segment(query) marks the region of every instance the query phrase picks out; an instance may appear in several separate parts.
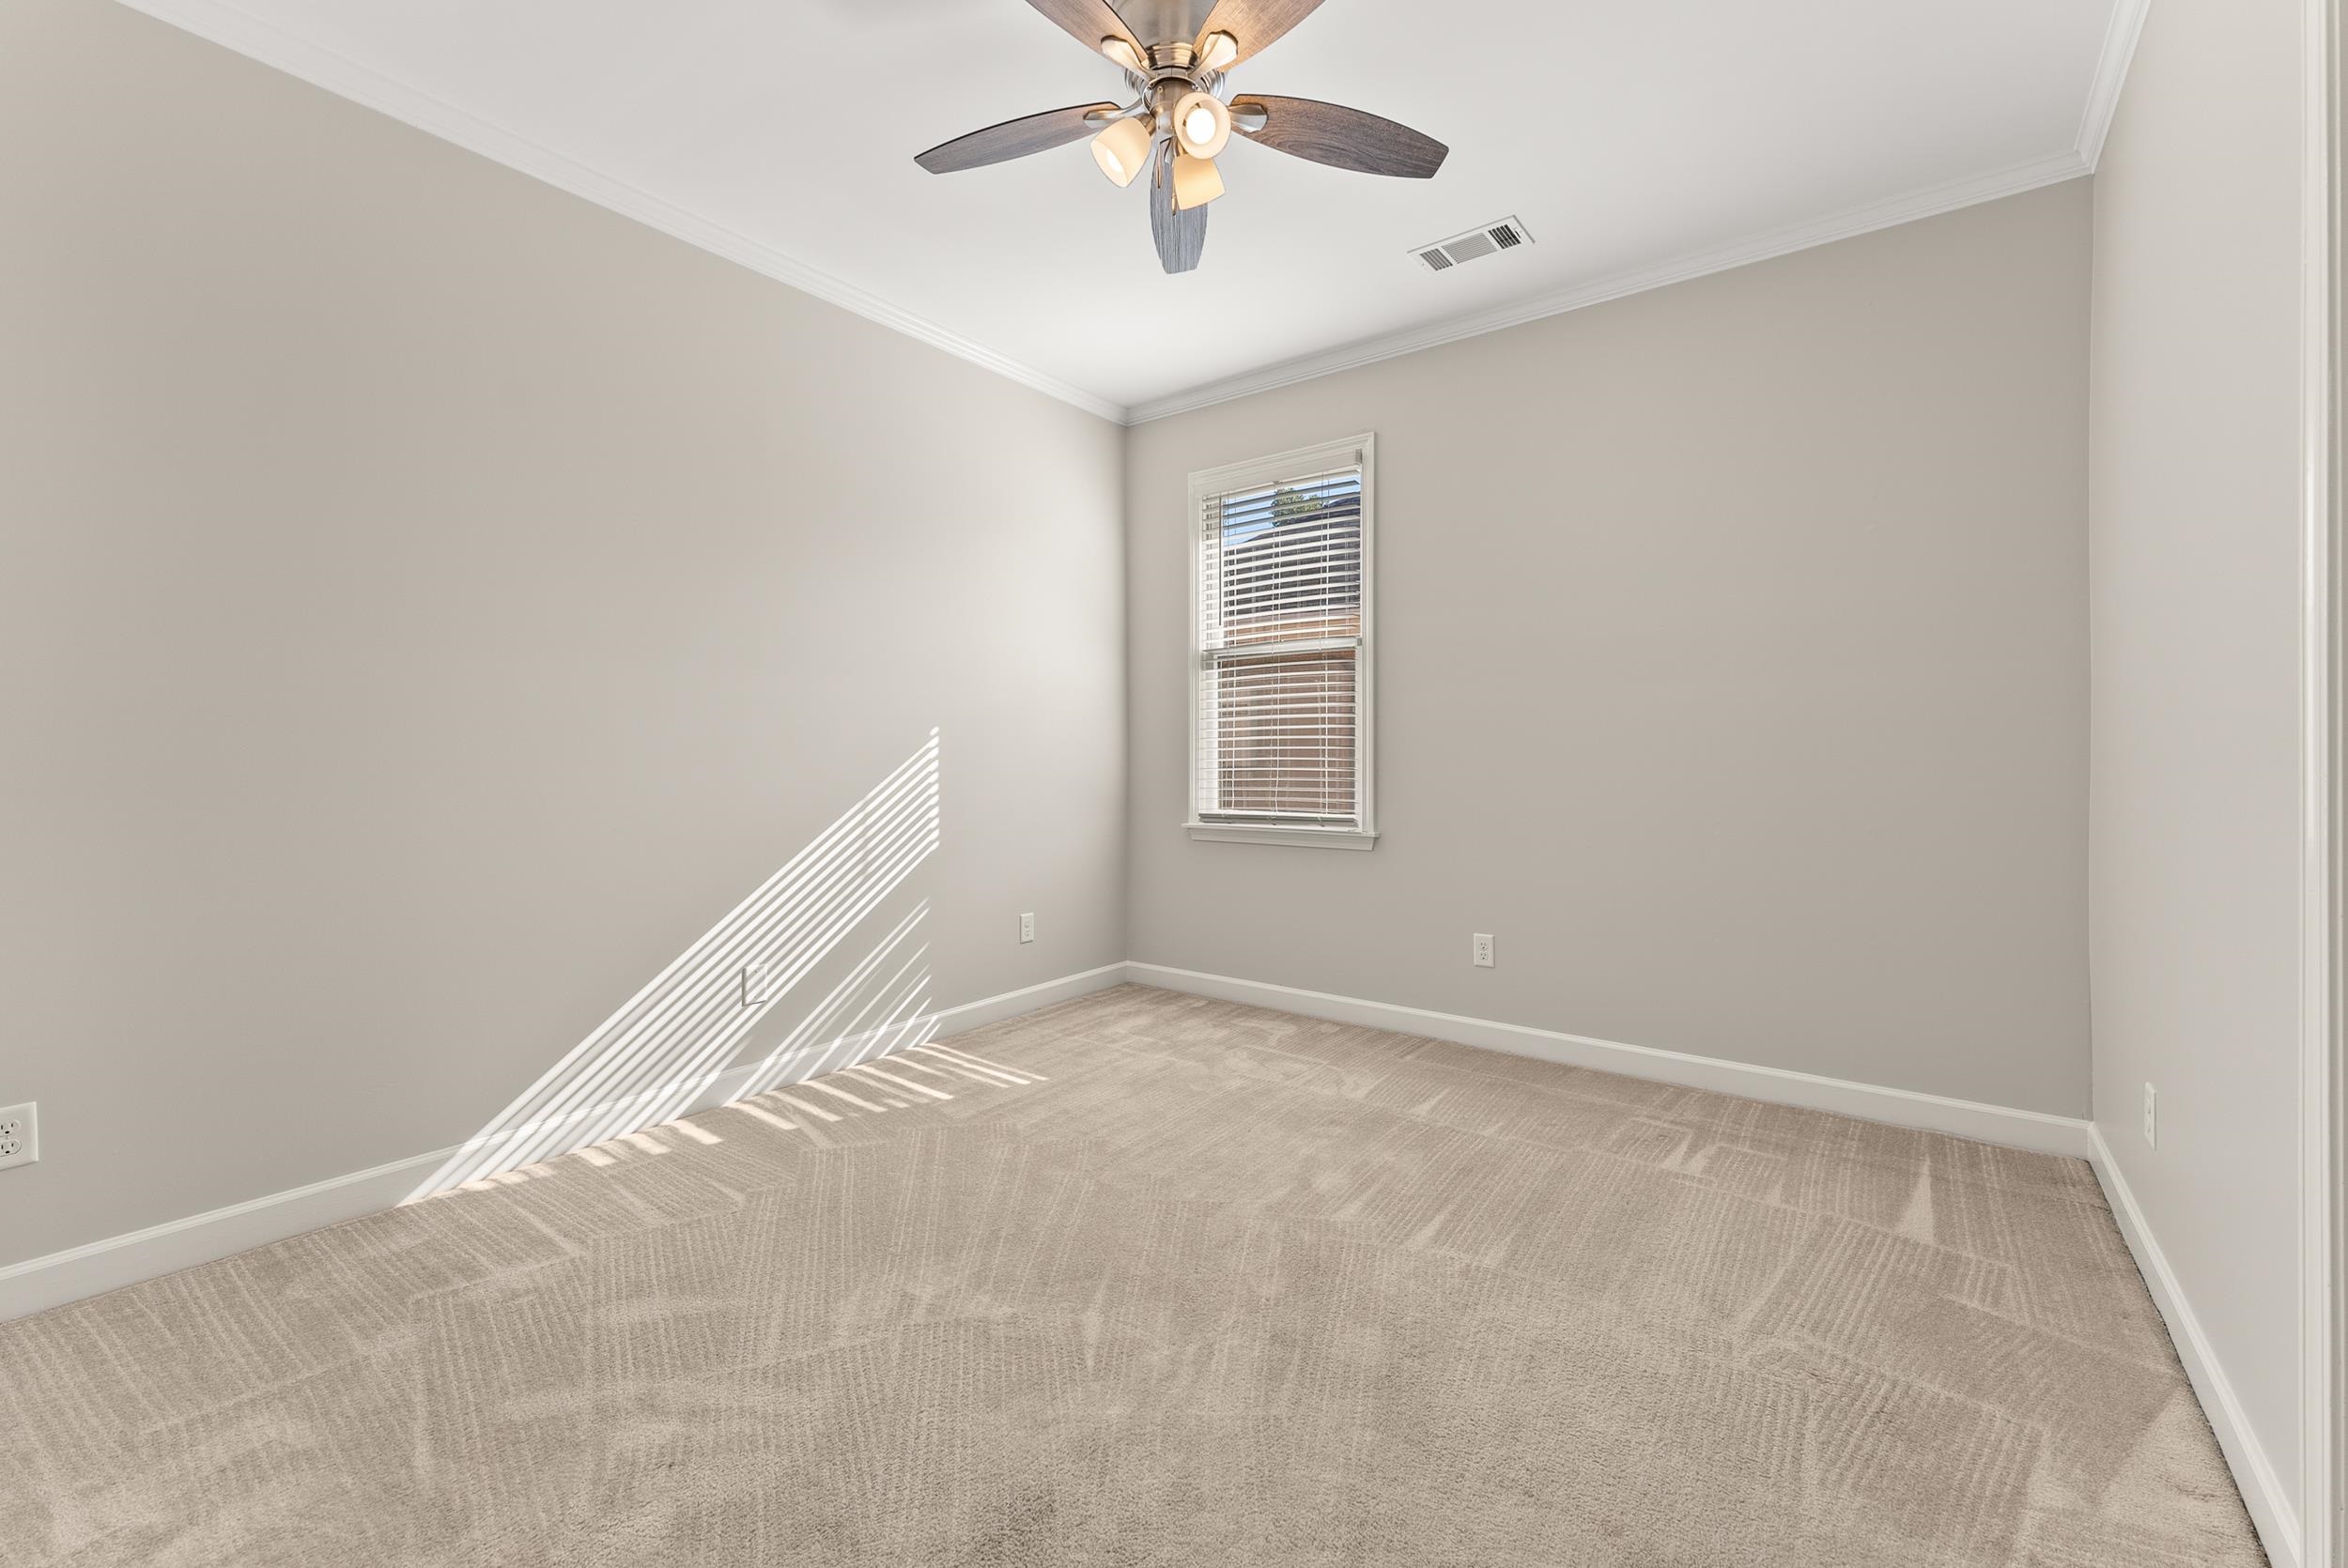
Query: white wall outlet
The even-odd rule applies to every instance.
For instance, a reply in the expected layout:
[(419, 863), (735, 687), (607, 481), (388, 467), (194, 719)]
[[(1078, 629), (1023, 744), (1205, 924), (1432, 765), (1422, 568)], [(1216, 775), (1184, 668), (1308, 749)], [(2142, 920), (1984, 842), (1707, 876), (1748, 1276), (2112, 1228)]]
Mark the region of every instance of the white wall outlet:
[(38, 1161), (39, 1156), (37, 1105), (30, 1102), (0, 1108), (0, 1170)]
[(753, 962), (745, 965), (742, 971), (742, 988), (743, 1005), (747, 1007), (766, 1005), (777, 999), (780, 975), (780, 965), (765, 962)]
[(2147, 1145), (2157, 1148), (2156, 1091), (2153, 1084), (2146, 1083), (2143, 1086), (2142, 1112), (2142, 1133)]
[(1023, 944), (1032, 943), (1035, 938), (1035, 915), (1031, 913), (1022, 913), (1019, 917), (1019, 941)]
[(1494, 939), (1490, 933), (1476, 933), (1473, 936), (1472, 954), (1473, 963), (1479, 967), (1494, 967)]

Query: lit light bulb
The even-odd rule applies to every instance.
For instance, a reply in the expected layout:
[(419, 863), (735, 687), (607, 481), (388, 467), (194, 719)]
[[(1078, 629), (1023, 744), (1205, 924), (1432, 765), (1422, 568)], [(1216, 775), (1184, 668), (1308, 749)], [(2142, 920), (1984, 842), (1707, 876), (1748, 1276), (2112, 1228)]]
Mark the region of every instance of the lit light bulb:
[(1175, 157), (1173, 168), (1173, 204), (1178, 210), (1188, 210), (1213, 201), (1225, 193), (1225, 188), (1213, 159), (1197, 157), (1183, 153)]
[(1213, 159), (1224, 149), (1230, 133), (1229, 110), (1213, 94), (1194, 91), (1180, 99), (1173, 114), (1173, 128), (1182, 151), (1197, 159)]
[(1093, 139), (1090, 145), (1096, 161), (1106, 176), (1120, 187), (1129, 186), (1146, 164), (1151, 146), (1150, 131), (1141, 120), (1128, 117), (1116, 120)]
[(1133, 44), (1123, 38), (1107, 36), (1100, 41), (1100, 53), (1127, 70), (1138, 74), (1146, 74), (1145, 63)]
[(1209, 70), (1221, 70), (1237, 57), (1239, 51), (1236, 39), (1227, 32), (1217, 31), (1208, 35), (1203, 41), (1199, 56), (1200, 68)]

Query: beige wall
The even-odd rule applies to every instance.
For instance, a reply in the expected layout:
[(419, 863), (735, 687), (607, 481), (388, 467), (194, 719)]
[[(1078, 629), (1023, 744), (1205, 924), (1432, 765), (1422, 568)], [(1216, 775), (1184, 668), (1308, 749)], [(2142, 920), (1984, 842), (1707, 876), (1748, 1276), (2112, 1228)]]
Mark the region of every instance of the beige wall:
[[(1128, 447), (1133, 956), (1137, 960), (2014, 1106), (2078, 1115), (2086, 1110), (2084, 432), (2090, 189), (2082, 180), (1136, 427)], [(1182, 829), (1186, 772), (1187, 472), (1369, 430), (1378, 436), (1379, 847), (1369, 854), (1190, 841)], [(1496, 934), (1498, 967), (1469, 965), (1473, 931)]]
[[(2096, 179), (2091, 557), (2093, 691), (2091, 895), (2095, 1116), (2286, 1490), (2298, 1495), (2297, 1064), (2299, 464), (2299, 7), (2291, 0), (2164, 0), (2153, 8)], [(2159, 1146), (2148, 1147), (2139, 1130), (2142, 1084), (2159, 1089)]]
[[(921, 899), (934, 1000), (956, 1004), (1123, 958), (1120, 432), (1111, 425), (127, 10), (85, 0), (15, 0), (0, 9), (0, 1099), (40, 1102), (45, 1159), (0, 1176), (0, 1264), (435, 1149), (468, 1136), (938, 729), (944, 841), (805, 984), (816, 996)], [(1038, 942), (1016, 945), (1017, 912), (1038, 913)]]
[[(944, 1006), (1132, 958), (2052, 1113), (2087, 1111), (2092, 886), (2095, 1111), (2281, 1468), (2296, 1450), (2289, 1299), (2294, 551), (2294, 36), (2285, 0), (2158, 8), (2100, 176), (1122, 432), (1040, 395), (116, 7), (23, 0), (0, 10), (0, 1098), (41, 1102), (44, 1161), (0, 1177), (0, 1265), (450, 1145), (472, 1132), (938, 730), (942, 842), (830, 944), (794, 998), (824, 996), (885, 931), (927, 905), (904, 955)], [(1366, 855), (1186, 839), (1186, 472), (1365, 430), (1380, 436), (1380, 849)], [(2088, 512), (2091, 232), (2095, 293), (2093, 565)], [(2134, 1132), (2144, 1079), (2165, 1095), (2160, 1151)], [(2087, 742), (2091, 581), (2096, 692), (2093, 836)], [(793, 999), (745, 1047), (768, 1044), (810, 1010)], [(1467, 963), (1474, 930), (1498, 935), (1496, 970)]]

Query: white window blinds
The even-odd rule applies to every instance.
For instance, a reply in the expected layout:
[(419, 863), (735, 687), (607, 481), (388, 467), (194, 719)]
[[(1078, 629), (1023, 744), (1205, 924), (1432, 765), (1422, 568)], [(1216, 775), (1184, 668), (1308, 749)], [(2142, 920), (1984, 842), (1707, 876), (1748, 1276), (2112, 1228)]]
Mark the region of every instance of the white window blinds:
[(1365, 837), (1369, 834), (1367, 699), (1369, 691), (1369, 442), (1364, 439), (1193, 477), (1192, 491), (1197, 528), (1196, 720), (1193, 826)]

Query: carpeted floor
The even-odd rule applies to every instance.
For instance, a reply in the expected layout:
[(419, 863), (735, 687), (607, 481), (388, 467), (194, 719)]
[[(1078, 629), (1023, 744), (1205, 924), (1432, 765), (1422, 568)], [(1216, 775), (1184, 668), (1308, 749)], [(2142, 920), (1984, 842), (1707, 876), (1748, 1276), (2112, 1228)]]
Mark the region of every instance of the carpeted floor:
[(2234, 1489), (2090, 1172), (2083, 1164), (1127, 986), (459, 1191), (0, 1328), (0, 1363), (17, 1397), (0, 1429), (0, 1563), (97, 1565), (1274, 1564), (2195, 1568), (2262, 1561)]

